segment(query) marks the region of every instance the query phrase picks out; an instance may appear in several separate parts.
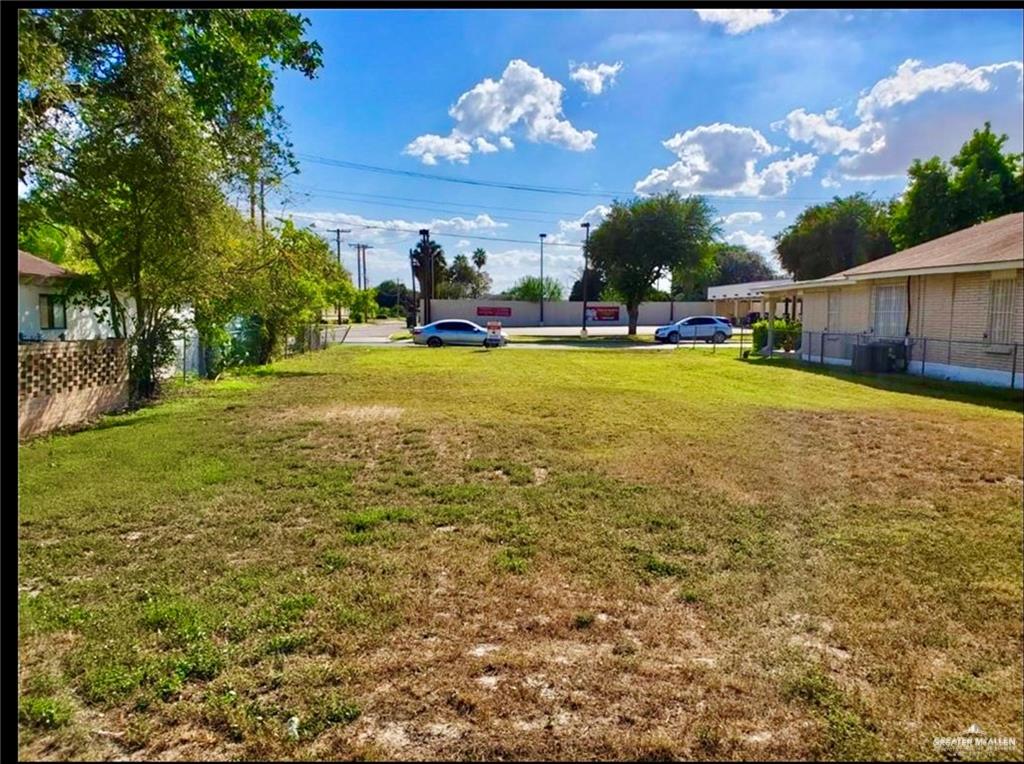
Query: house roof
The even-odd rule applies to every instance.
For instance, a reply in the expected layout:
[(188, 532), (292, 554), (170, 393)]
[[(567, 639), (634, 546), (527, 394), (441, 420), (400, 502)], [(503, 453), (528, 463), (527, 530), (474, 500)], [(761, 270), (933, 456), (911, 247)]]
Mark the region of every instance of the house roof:
[[(1013, 213), (950, 234), (820, 279), (792, 283), (790, 287), (830, 286), (841, 283), (895, 276), (935, 273), (947, 273), (1024, 267), (1024, 213)], [(780, 288), (768, 287), (764, 291), (776, 291)]]
[(45, 278), (65, 278), (71, 275), (69, 271), (49, 261), (19, 249), (18, 253), (19, 257), (18, 263), (19, 275), (31, 276)]
[(841, 272), (844, 277), (852, 277), (928, 268), (1004, 263), (1024, 265), (1024, 212), (1007, 215), (967, 228)]
[(776, 279), (774, 280), (766, 280), (708, 287), (707, 292), (707, 300), (745, 298), (759, 296), (766, 287), (780, 286), (792, 283), (792, 279)]

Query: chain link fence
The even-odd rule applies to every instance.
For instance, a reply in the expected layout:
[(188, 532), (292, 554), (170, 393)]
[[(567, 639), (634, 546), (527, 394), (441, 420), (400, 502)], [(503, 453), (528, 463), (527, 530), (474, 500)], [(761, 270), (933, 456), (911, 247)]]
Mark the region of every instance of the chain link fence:
[(332, 345), (344, 342), (350, 328), (349, 325), (310, 324), (301, 327), (295, 334), (287, 338), (284, 345), (284, 355), (288, 356), (311, 351), (322, 350)]
[[(924, 337), (908, 337), (901, 339), (884, 339), (870, 334), (804, 331), (798, 350), (799, 358), (814, 363), (844, 365), (865, 371), (896, 371), (923, 376), (1015, 388), (1024, 387), (1024, 347), (1019, 343), (998, 343), (985, 340), (966, 340)], [(873, 352), (875, 356), (874, 362), (870, 357)]]

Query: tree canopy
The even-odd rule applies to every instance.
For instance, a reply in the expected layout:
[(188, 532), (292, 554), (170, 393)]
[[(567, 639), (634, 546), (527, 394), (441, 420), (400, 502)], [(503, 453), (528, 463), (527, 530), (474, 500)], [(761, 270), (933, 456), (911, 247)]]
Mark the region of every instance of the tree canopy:
[(242, 177), (270, 177), (291, 159), (283, 121), (273, 101), (273, 69), (293, 67), (312, 77), (320, 64), (320, 46), (303, 38), (306, 20), (285, 11), (256, 10), (70, 9), (23, 9), (19, 15), (19, 176), (30, 188), (19, 204), (19, 241), (77, 267), (83, 275), (72, 282), (68, 297), (96, 308), (126, 342), (133, 399), (152, 397), (183, 322), (192, 321), (206, 345), (224, 337), (223, 322), (250, 314), (259, 326), (263, 343), (260, 359), (266, 361), (297, 322), (314, 320), (327, 299), (348, 299), (350, 281), (320, 238), (287, 222), (277, 231), (260, 234), (227, 201), (224, 185)]
[(624, 203), (616, 201), (602, 223), (590, 236), (590, 256), (595, 268), (604, 273), (609, 286), (623, 298), (629, 317), (629, 334), (636, 334), (639, 304), (647, 298), (657, 281), (670, 272), (697, 267), (705, 256), (707, 245), (718, 232), (713, 209), (702, 197), (683, 198), (676, 191)]
[(292, 69), (312, 79), (322, 65), (321, 45), (304, 37), (309, 21), (298, 14), (275, 9), (39, 8), (19, 11), (19, 177), (24, 180), (37, 165), (50, 159), (68, 124), (78, 119), (84, 100), (115, 94), (124, 68), (133, 66), (134, 42), (144, 35), (155, 42), (161, 58), (171, 69), (185, 100), (219, 150), (222, 171), (228, 179), (241, 179), (250, 184), (259, 176), (272, 182), (295, 168), (284, 120), (273, 98), (275, 69)]
[(521, 278), (511, 287), (501, 294), (504, 299), (540, 302), (542, 295), (545, 302), (564, 300), (563, 288), (560, 282), (549, 276), (544, 277), (543, 281), (537, 276), (526, 276)]
[(799, 214), (793, 224), (775, 236), (776, 247), (782, 266), (798, 280), (821, 278), (892, 253), (896, 250), (889, 234), (888, 205), (872, 199), (862, 192), (845, 197), (836, 197), (831, 202), (810, 206)]
[(892, 216), (892, 238), (898, 249), (904, 249), (967, 227), (1013, 212), (1024, 210), (1024, 165), (1021, 155), (1002, 152), (1008, 138), (1005, 134), (997, 136), (986, 121), (983, 130), (975, 130), (947, 166), (938, 156), (925, 161), (915, 160), (908, 172), (910, 182), (902, 198), (895, 203)]

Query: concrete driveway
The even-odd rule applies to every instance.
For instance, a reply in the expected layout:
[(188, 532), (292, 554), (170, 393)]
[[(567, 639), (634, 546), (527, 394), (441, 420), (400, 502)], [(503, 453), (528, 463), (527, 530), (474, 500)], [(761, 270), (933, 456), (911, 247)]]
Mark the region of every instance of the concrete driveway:
[(368, 323), (352, 324), (345, 340), (345, 344), (389, 344), (388, 336), (405, 329), (405, 322), (400, 319), (389, 319)]

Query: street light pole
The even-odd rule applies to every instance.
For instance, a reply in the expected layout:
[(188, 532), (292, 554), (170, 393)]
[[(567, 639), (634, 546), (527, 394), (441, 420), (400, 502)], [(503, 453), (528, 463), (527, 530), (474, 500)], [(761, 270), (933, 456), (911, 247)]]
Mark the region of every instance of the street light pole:
[(544, 323), (544, 289), (543, 254), (544, 240), (548, 234), (545, 233), (539, 233), (540, 243), (540, 318), (539, 322), (542, 327)]
[(580, 226), (585, 229), (584, 262), (584, 268), (582, 276), (582, 288), (583, 306), (581, 336), (586, 337), (587, 333), (587, 276), (588, 266), (590, 222), (583, 222)]

